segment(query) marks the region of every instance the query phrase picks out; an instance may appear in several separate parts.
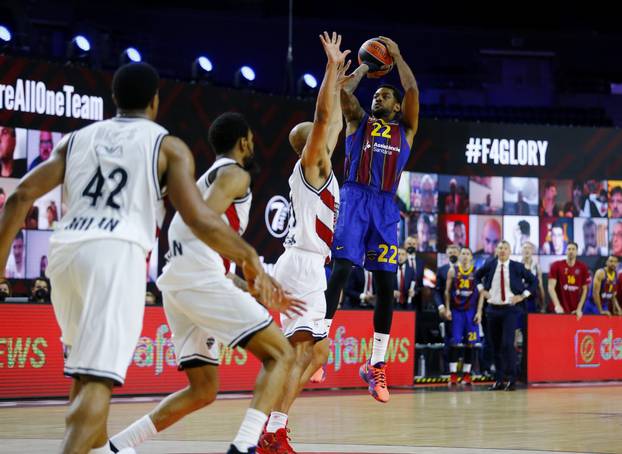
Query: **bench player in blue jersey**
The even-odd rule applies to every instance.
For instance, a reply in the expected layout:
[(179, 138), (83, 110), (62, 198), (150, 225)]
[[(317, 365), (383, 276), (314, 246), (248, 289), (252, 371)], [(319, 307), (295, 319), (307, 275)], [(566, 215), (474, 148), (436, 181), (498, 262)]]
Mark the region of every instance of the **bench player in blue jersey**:
[(361, 266), (373, 272), (378, 297), (374, 315), (374, 337), (371, 359), (361, 367), (361, 377), (368, 383), (370, 394), (380, 402), (387, 402), (389, 398), (386, 381), (385, 359), (392, 319), (393, 284), (397, 269), (397, 230), (400, 217), (398, 208), (394, 198), (401, 173), (409, 159), (412, 143), (418, 127), (419, 105), (419, 91), (413, 73), (401, 55), (398, 45), (388, 38), (380, 37), (397, 67), (404, 93), (389, 85), (382, 85), (374, 92), (370, 115), (363, 109), (353, 93), (367, 71), (379, 69), (363, 64), (358, 67), (342, 87), (341, 94), (342, 109), (347, 123), (346, 142), (345, 181), (340, 191), (341, 203), (333, 243), (334, 266), (326, 292), (328, 324), (332, 319), (338, 305), (339, 296), (347, 281), (353, 264)]
[(477, 287), (472, 251), (465, 247), (460, 252), (458, 266), (449, 269), (447, 273), (445, 295), (445, 316), (451, 321), (450, 348), (449, 352), (450, 380), (450, 385), (457, 385), (457, 368), (460, 346), (464, 346), (463, 383), (471, 386), (471, 368), (473, 357), (473, 347), (479, 340), (479, 324), (474, 322), (478, 301), (479, 294)]

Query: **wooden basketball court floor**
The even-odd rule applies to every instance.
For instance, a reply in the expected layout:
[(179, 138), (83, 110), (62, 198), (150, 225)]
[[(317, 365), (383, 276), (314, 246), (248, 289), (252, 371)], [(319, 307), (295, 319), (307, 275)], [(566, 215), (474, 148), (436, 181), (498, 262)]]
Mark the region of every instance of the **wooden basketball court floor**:
[[(362, 391), (306, 392), (296, 403), (290, 418), (293, 446), (301, 453), (343, 453), (492, 454), (540, 454), (550, 452), (579, 453), (622, 453), (622, 385), (601, 384), (601, 386), (533, 387), (512, 392), (488, 392), (482, 384), (471, 390), (450, 391), (445, 388), (406, 390), (394, 390), (389, 404), (378, 403)], [(188, 417), (138, 448), (138, 453), (224, 453), (235, 433), (249, 402), (248, 395), (223, 395), (212, 405)], [(0, 402), (0, 453), (56, 453), (63, 433), (63, 417), (66, 407), (62, 401), (46, 402)], [(154, 408), (153, 398), (116, 399), (111, 408), (109, 427), (112, 434)]]

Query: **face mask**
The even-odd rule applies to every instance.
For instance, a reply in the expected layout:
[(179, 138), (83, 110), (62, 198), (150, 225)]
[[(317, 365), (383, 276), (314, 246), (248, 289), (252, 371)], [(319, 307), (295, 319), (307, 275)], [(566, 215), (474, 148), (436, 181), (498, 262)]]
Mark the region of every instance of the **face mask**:
[(36, 290), (34, 295), (36, 300), (45, 300), (47, 301), (49, 296), (48, 291), (45, 289), (41, 288)]
[(407, 248), (407, 253), (410, 254), (414, 254), (416, 251), (415, 247), (411, 247), (413, 246)]
[(457, 263), (458, 261), (458, 257), (456, 256), (450, 256), (449, 259), (449, 261), (453, 264)]

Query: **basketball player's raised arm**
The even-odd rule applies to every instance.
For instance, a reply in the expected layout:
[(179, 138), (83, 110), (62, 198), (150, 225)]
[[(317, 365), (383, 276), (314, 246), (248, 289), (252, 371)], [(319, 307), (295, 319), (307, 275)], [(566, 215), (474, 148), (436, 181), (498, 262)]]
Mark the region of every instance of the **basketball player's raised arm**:
[(313, 125), (308, 139), (302, 152), (301, 159), (305, 174), (312, 184), (319, 185), (330, 173), (331, 164), (328, 149), (329, 128), (333, 117), (333, 106), (337, 84), (338, 67), (344, 60), (349, 51), (340, 52), (341, 36), (333, 32), (331, 36), (326, 32), (319, 36), (328, 59), (324, 77), (321, 84), (317, 99)]
[(13, 240), (22, 226), (28, 212), (37, 198), (44, 195), (59, 185), (63, 183), (65, 168), (65, 160), (68, 141), (71, 135), (66, 135), (55, 148), (50, 157), (22, 178), (14, 193), (9, 196), (0, 217), (0, 276), (4, 275), (7, 261)]
[(333, 104), (329, 128), (327, 145), (329, 157), (331, 159), (341, 132), (343, 128), (343, 112), (341, 108), (340, 95), (340, 89), (347, 76), (345, 75), (352, 61), (348, 60), (346, 64), (339, 64), (337, 74), (337, 87), (334, 91), (333, 98)]
[(360, 122), (365, 114), (365, 112), (355, 95), (353, 94), (362, 79), (369, 70), (369, 68), (366, 64), (362, 64), (346, 77), (341, 86), (340, 95), (341, 108), (347, 124), (346, 134), (350, 135), (354, 133), (358, 127)]
[(401, 55), (398, 45), (392, 40), (386, 37), (380, 37), (380, 39), (385, 45), (389, 54), (391, 55), (397, 68), (400, 79), (404, 92), (404, 97), (402, 103), (402, 121), (407, 128), (407, 138), (411, 143), (418, 129), (419, 113), (419, 92), (416, 80), (412, 71)]

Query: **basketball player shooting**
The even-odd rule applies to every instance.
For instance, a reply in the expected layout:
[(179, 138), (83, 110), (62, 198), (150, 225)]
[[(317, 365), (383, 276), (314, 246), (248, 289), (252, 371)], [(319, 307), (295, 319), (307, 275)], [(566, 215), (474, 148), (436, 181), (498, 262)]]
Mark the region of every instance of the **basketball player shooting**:
[[(300, 158), (296, 163), (289, 179), (291, 212), (288, 236), (284, 242), (285, 250), (275, 265), (275, 277), (289, 294), (306, 303), (307, 312), (289, 318), (281, 316), (282, 330), (295, 350), (295, 361), (290, 371), (281, 396), (270, 415), (266, 429), (259, 440), (257, 454), (295, 453), (289, 442), (286, 425), (290, 408), (315, 369), (328, 358), (327, 329), (325, 324), (326, 304), (325, 296), (326, 282), (324, 266), (331, 254), (331, 247), (339, 203), (339, 186), (332, 170), (331, 157), (343, 125), (338, 86), (340, 76), (347, 71), (348, 65), (343, 63), (349, 51), (340, 51), (341, 36), (333, 32), (332, 36), (325, 32), (320, 37), (327, 59), (327, 65), (316, 103), (314, 121), (301, 123), (295, 126), (290, 133), (290, 144)], [(316, 349), (316, 343), (323, 344)]]
[(397, 230), (400, 217), (398, 207), (394, 200), (401, 173), (407, 163), (418, 126), (419, 106), (419, 91), (413, 73), (401, 55), (398, 45), (389, 38), (379, 37), (397, 68), (404, 92), (403, 96), (397, 88), (389, 85), (382, 85), (374, 92), (370, 114), (366, 113), (353, 93), (363, 77), (370, 69), (369, 64), (363, 64), (352, 73), (341, 89), (341, 105), (347, 123), (346, 142), (345, 181), (341, 189), (341, 204), (334, 237), (333, 247), (334, 267), (326, 290), (327, 310), (327, 319), (332, 320), (338, 306), (340, 294), (347, 281), (353, 265), (363, 266), (372, 272), (378, 296), (378, 300), (374, 310), (374, 331), (372, 355), (368, 362), (361, 366), (360, 375), (367, 384), (370, 394), (379, 402), (388, 402), (390, 396), (387, 388), (385, 356), (388, 346), (392, 318), (393, 284), (397, 270)]
[[(144, 309), (146, 256), (155, 239), (156, 226), (162, 221), (164, 188), (168, 187), (169, 200), (197, 238), (241, 266), (253, 292), (266, 303), (288, 304), (288, 299), (277, 284), (265, 274), (255, 250), (225, 223), (215, 211), (206, 204), (194, 182), (194, 161), (191, 152), (183, 141), (173, 136), (155, 122), (159, 104), (159, 77), (154, 68), (145, 63), (131, 63), (118, 69), (113, 78), (113, 98), (117, 107), (117, 117), (100, 121), (67, 135), (56, 147), (50, 158), (25, 176), (8, 200), (0, 217), (0, 270), (4, 270), (12, 243), (34, 201), (62, 183), (69, 209), (50, 239), (50, 259), (47, 272), (52, 284), (52, 303), (67, 351), (64, 373), (73, 378), (61, 452), (65, 454), (101, 454), (113, 452), (108, 445), (107, 418), (113, 385), (122, 385), (141, 331)], [(127, 454), (136, 452), (129, 447), (120, 451)]]

